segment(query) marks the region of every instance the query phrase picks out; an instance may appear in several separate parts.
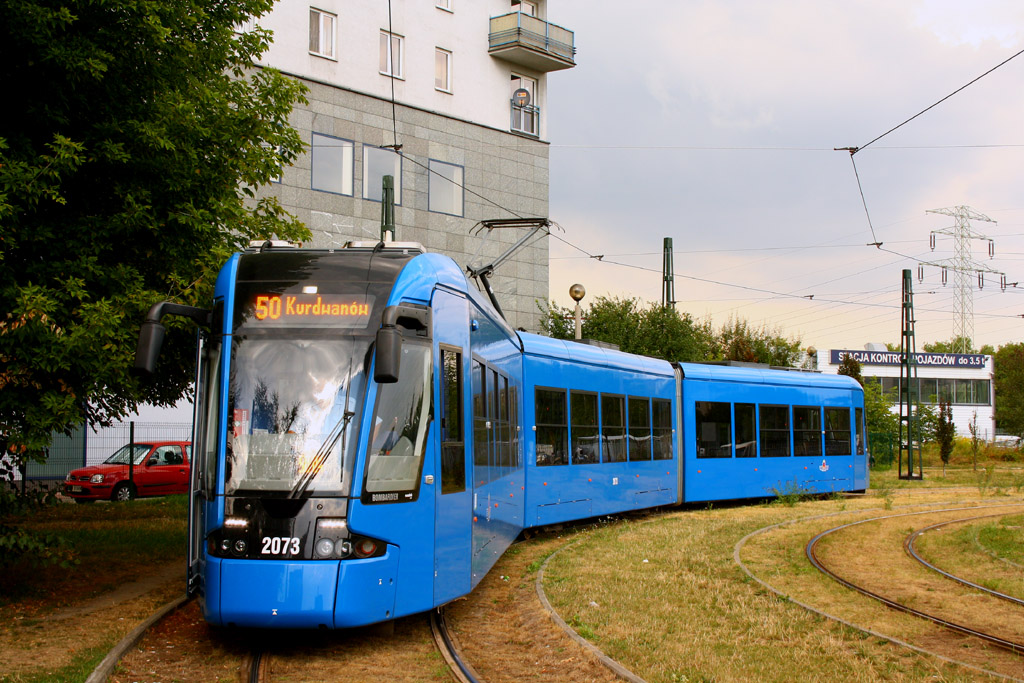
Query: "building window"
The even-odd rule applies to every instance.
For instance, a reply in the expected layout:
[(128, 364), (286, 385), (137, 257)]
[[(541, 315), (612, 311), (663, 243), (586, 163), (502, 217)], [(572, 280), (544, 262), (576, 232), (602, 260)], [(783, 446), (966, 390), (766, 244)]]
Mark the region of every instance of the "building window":
[(464, 171), (464, 167), (433, 160), (429, 160), (428, 195), (428, 211), (458, 216), (464, 216)]
[(732, 427), (731, 404), (722, 402), (695, 401), (695, 408), (697, 449), (696, 454), (698, 458), (732, 458)]
[(317, 133), (313, 133), (311, 151), (311, 187), (315, 190), (353, 196), (353, 162), (354, 142)]
[(380, 32), (380, 73), (389, 76), (400, 79), (403, 78), (403, 39), (401, 36), (383, 31)]
[(567, 450), (566, 394), (564, 390), (541, 389), (537, 388), (535, 395), (536, 425), (536, 465), (541, 466), (569, 464)]
[(336, 15), (328, 13), (318, 9), (310, 8), (309, 21), (309, 53), (333, 59), (335, 58), (335, 37)]
[(382, 198), (383, 177), (390, 174), (394, 179), (394, 197), (396, 206), (401, 204), (401, 156), (394, 151), (370, 145), (363, 145), (363, 198), (380, 202)]
[(537, 12), (537, 4), (528, 0), (511, 0), (511, 6), (513, 11), (517, 11), (531, 16), (536, 16)]
[(451, 83), (452, 52), (440, 48), (435, 48), (435, 89), (447, 93), (452, 93)]
[(514, 96), (518, 90), (525, 90), (528, 94), (527, 101), (519, 101), (513, 97), (511, 103), (511, 130), (535, 136), (539, 134), (539, 108), (536, 104), (537, 80), (528, 77), (512, 74), (511, 79), (511, 94)]
[(453, 12), (453, 4), (454, 0), (435, 0), (435, 6), (440, 9), (450, 12)]

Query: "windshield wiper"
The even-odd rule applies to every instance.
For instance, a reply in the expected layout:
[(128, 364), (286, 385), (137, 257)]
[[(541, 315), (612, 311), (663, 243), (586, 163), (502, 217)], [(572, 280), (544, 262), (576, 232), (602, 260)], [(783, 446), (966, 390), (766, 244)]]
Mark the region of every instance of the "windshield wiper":
[(319, 473), (336, 444), (341, 440), (342, 444), (340, 456), (344, 461), (345, 453), (345, 444), (344, 437), (355, 412), (348, 410), (352, 381), (351, 369), (352, 361), (350, 357), (344, 401), (345, 410), (342, 416), (335, 424), (313, 457), (289, 494), (290, 499), (302, 496)]

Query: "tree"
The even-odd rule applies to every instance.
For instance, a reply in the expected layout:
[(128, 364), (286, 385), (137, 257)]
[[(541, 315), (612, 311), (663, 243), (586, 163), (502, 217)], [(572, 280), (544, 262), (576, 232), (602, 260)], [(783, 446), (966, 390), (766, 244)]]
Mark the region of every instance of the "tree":
[(865, 417), (868, 433), (899, 434), (899, 418), (892, 410), (894, 403), (893, 398), (882, 391), (880, 383), (876, 381), (866, 381), (863, 386), (864, 390), (865, 410)]
[(1024, 343), (1012, 343), (1000, 347), (995, 353), (994, 360), (995, 417), (998, 428), (1004, 432), (1019, 437), (1024, 437)]
[[(713, 356), (714, 342), (709, 323), (698, 323), (687, 313), (681, 313), (673, 307), (652, 303), (645, 306), (638, 298), (598, 297), (593, 298), (583, 314), (582, 337), (616, 344), (621, 351), (665, 359), (673, 362), (705, 360)], [(546, 302), (540, 306), (542, 313), (541, 328), (554, 338), (574, 339), (574, 308), (559, 307), (552, 302)]]
[(0, 417), (0, 447), (23, 456), (40, 452), (54, 432), (83, 422), (104, 423), (124, 416), (144, 400), (167, 405), (181, 397), (193, 374), (194, 333), (187, 322), (168, 319), (168, 341), (157, 379), (142, 382), (129, 375), (138, 327), (149, 305), (164, 299), (207, 306), (216, 270), (230, 252), (256, 237), (302, 238), (309, 233), (271, 198), (255, 200), (255, 189), (269, 182), (302, 151), (303, 141), (287, 121), (294, 102), (304, 101), (304, 87), (273, 70), (252, 67), (270, 40), (265, 30), (235, 34), (234, 28), (271, 9), (272, 0), (193, 0), (123, 0), (40, 3), (29, 0), (4, 0), (0, 5), (0, 68), (6, 91), (16, 94), (0, 128)]
[(939, 417), (937, 427), (936, 439), (939, 445), (940, 455), (943, 465), (943, 476), (945, 476), (945, 469), (948, 464), (955, 445), (955, 437), (956, 431), (952, 416), (951, 406), (949, 401), (942, 401), (939, 405)]
[(837, 371), (837, 374), (852, 377), (863, 387), (864, 381), (861, 372), (861, 364), (856, 358), (851, 355), (845, 355)]
[[(969, 337), (955, 337), (947, 341), (941, 341), (923, 344), (923, 351), (931, 353), (975, 353), (974, 347), (972, 341)], [(967, 349), (963, 352), (959, 349)]]
[(718, 339), (720, 351), (724, 359), (748, 362), (763, 363), (776, 366), (795, 367), (799, 361), (801, 352), (799, 339), (786, 339), (779, 330), (770, 330), (766, 327), (756, 328), (745, 320), (735, 318), (728, 321), (720, 330)]
[[(674, 307), (652, 302), (645, 305), (637, 298), (599, 297), (593, 300), (583, 314), (582, 336), (615, 344), (624, 352), (653, 356), (674, 362), (683, 361), (733, 360), (783, 366), (796, 366), (800, 357), (800, 341), (786, 338), (778, 331), (755, 327), (743, 319), (730, 319), (717, 333), (708, 320), (697, 322), (686, 312), (681, 313)], [(574, 309), (566, 307), (559, 307), (552, 302), (545, 302), (539, 305), (542, 313), (541, 328), (553, 338), (571, 339), (574, 335)]]

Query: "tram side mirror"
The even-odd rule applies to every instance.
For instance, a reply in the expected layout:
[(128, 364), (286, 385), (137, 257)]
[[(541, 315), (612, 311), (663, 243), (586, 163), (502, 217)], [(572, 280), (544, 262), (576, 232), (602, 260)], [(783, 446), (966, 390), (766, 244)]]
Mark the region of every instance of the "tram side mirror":
[(374, 378), (376, 382), (381, 384), (397, 382), (401, 357), (402, 337), (397, 328), (392, 326), (385, 326), (377, 331), (375, 349), (375, 365)]
[(151, 374), (155, 372), (157, 360), (160, 354), (166, 331), (165, 327), (158, 322), (146, 320), (141, 326), (135, 358), (134, 369), (137, 373)]

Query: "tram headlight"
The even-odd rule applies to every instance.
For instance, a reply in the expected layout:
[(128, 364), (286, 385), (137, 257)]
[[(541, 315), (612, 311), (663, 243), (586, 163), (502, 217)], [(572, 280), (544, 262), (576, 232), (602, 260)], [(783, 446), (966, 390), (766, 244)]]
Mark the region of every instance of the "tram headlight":
[(329, 557), (333, 554), (335, 547), (335, 543), (331, 539), (325, 538), (321, 538), (316, 542), (315, 547), (316, 554), (321, 557)]
[(349, 557), (353, 553), (352, 543), (347, 540), (343, 540), (337, 544), (336, 548), (338, 557), (343, 558)]
[(235, 552), (240, 555), (245, 554), (247, 547), (247, 542), (243, 539), (239, 539), (234, 542), (233, 548)]

